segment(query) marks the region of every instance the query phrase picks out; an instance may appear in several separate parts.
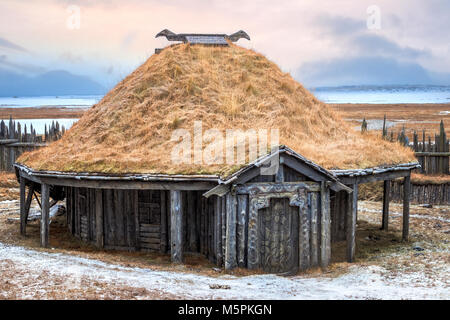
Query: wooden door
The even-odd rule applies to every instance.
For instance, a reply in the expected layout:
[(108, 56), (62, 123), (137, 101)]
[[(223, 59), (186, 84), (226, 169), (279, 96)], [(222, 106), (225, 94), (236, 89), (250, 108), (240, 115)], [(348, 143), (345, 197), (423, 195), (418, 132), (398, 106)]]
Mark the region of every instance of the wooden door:
[(299, 239), (298, 235), (299, 223), (299, 208), (294, 206), (290, 206), (288, 198), (272, 198), (268, 207), (259, 210), (259, 236), (260, 266), (265, 272), (274, 273), (296, 273), (299, 268), (299, 259), (298, 255), (299, 249)]
[(161, 191), (146, 190), (144, 191), (139, 191), (138, 194), (139, 227), (139, 241), (141, 248), (156, 251), (160, 251), (161, 223)]

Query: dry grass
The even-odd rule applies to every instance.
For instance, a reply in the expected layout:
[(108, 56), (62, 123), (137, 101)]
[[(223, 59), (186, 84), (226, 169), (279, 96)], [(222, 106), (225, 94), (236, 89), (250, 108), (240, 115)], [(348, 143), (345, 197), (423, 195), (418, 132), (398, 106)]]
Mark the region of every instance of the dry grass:
[(228, 48), (182, 45), (168, 47), (157, 55), (153, 55), (141, 66), (121, 82), (83, 116), (66, 134), (62, 139), (45, 148), (22, 155), (18, 161), (37, 170), (46, 170), (115, 173), (219, 174), (225, 177), (243, 165), (223, 164), (205, 165), (174, 164), (171, 159), (171, 151), (177, 142), (170, 139), (175, 128), (184, 128), (193, 133), (194, 121), (202, 121), (204, 131), (210, 128), (225, 129), (264, 129), (277, 128), (280, 132), (280, 143), (288, 146), (306, 157), (327, 168), (361, 168), (415, 161), (411, 152), (395, 143), (389, 143), (372, 134), (363, 135), (353, 130), (327, 105), (320, 102), (301, 85), (260, 54), (234, 45)]
[(38, 108), (32, 107), (26, 107), (24, 108), (0, 108), (0, 119), (9, 120), (11, 115), (14, 119), (49, 119), (72, 118), (80, 118), (87, 109), (81, 108), (71, 108), (49, 107), (42, 107)]
[(397, 122), (393, 127), (389, 128), (389, 132), (394, 131), (394, 138), (405, 126), (405, 131), (411, 142), (415, 130), (419, 135), (420, 142), (422, 138), (422, 131), (425, 130), (427, 138), (429, 134), (433, 139), (435, 133), (439, 133), (439, 128), (440, 122), (442, 119), (448, 136), (450, 133), (450, 114), (446, 113), (450, 110), (450, 104), (440, 103), (435, 104), (331, 104), (330, 106), (341, 114), (343, 118), (348, 119), (355, 126), (360, 126), (361, 123), (351, 120), (360, 119), (375, 119), (382, 120), (385, 114), (387, 116), (387, 120)]
[(11, 200), (18, 199), (19, 195), (19, 186), (17, 180), (16, 175), (13, 173), (0, 172), (0, 201), (7, 200)]
[(411, 182), (415, 184), (443, 184), (450, 183), (450, 176), (448, 175), (428, 175), (416, 173), (412, 173), (411, 178)]

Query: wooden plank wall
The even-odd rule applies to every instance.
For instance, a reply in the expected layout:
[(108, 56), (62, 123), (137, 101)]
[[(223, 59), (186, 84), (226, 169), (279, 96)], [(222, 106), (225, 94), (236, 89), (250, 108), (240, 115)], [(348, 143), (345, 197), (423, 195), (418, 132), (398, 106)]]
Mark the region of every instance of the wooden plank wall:
[(348, 207), (347, 195), (345, 191), (335, 192), (331, 191), (330, 212), (331, 210), (331, 242), (334, 242), (346, 240), (346, 214)]

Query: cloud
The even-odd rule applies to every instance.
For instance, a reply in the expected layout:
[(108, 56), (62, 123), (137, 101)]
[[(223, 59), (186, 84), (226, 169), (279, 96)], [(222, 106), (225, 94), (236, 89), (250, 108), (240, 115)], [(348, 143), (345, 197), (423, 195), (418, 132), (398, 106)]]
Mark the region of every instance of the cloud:
[(393, 41), (390, 40), (376, 34), (362, 34), (354, 37), (348, 42), (352, 50), (357, 50), (361, 55), (365, 55), (369, 54), (373, 55), (392, 56), (396, 57), (409, 58), (430, 57), (431, 53), (427, 50), (423, 50), (410, 47), (403, 47)]
[(320, 61), (305, 63), (294, 73), (294, 77), (308, 87), (327, 86), (354, 85), (404, 85), (433, 84), (434, 80), (426, 69), (416, 63), (402, 63), (393, 58), (375, 57), (359, 57), (355, 58), (340, 58), (327, 61)]
[(28, 50), (4, 38), (0, 37), (0, 47), (7, 48), (7, 49), (11, 49), (23, 52), (28, 52)]
[(366, 21), (361, 19), (362, 20), (354, 19), (349, 17), (339, 16), (334, 16), (326, 14), (316, 16), (313, 20), (313, 23), (320, 28), (320, 33), (323, 35), (336, 36), (341, 37), (355, 34), (362, 31), (366, 30)]
[(45, 68), (38, 66), (30, 64), (24, 63), (19, 63), (11, 61), (7, 55), (1, 55), (0, 58), (0, 67), (1, 67), (14, 70), (14, 71), (18, 71), (22, 73), (40, 73), (45, 71)]

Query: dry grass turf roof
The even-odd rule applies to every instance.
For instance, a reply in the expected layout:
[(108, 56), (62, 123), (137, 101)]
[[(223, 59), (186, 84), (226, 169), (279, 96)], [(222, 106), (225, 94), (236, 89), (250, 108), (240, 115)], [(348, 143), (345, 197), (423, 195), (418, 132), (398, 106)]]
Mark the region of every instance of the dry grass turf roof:
[(354, 169), (416, 161), (412, 152), (396, 143), (385, 142), (376, 134), (362, 134), (354, 130), (325, 104), (319, 101), (301, 85), (262, 55), (239, 46), (219, 47), (191, 46), (187, 44), (180, 44), (166, 48), (159, 54), (152, 55), (147, 61), (122, 81), (99, 102), (86, 112), (61, 139), (44, 148), (23, 154), (17, 161), (35, 170), (48, 170), (77, 172), (194, 174), (219, 174), (223, 177), (238, 170), (243, 165), (229, 164), (174, 164), (171, 159), (171, 151), (176, 142), (171, 140), (173, 129), (184, 128), (193, 132), (194, 121), (202, 121), (204, 130), (209, 128), (228, 129), (262, 129), (279, 128), (280, 142), (327, 169)]

